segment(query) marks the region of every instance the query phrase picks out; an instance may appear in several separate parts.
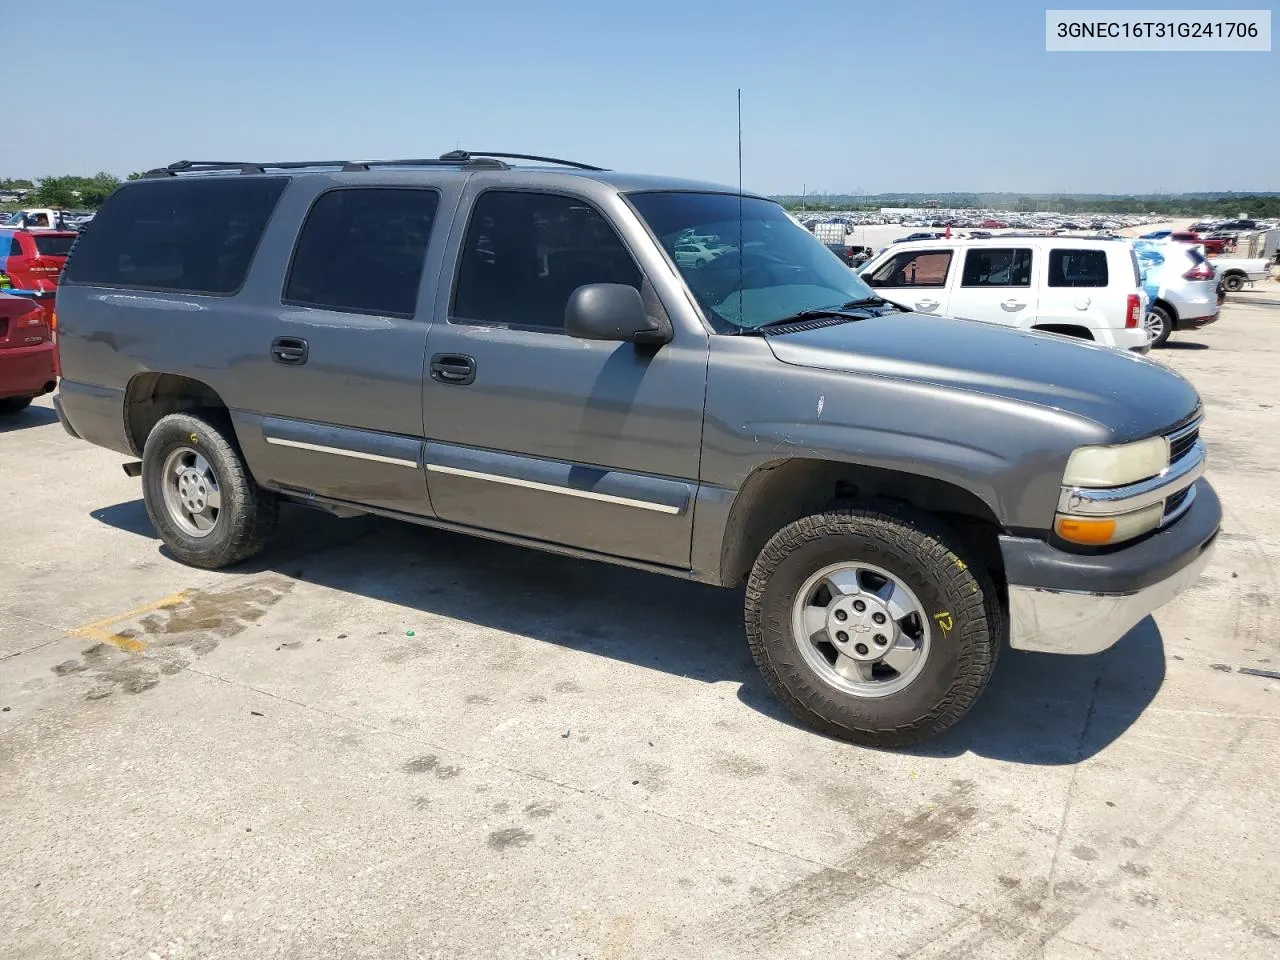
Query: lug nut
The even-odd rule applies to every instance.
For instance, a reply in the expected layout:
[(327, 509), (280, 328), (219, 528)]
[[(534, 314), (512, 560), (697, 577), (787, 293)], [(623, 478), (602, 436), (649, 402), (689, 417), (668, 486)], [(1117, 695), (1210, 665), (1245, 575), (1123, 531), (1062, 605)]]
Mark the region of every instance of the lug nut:
[(835, 613), (835, 618), (840, 621), (846, 621), (848, 618), (848, 614), (843, 610), (837, 610)]
[(836, 635), (837, 641), (841, 643), (847, 643), (849, 639), (848, 634), (843, 631), (839, 631)]
[(860, 655), (866, 655), (868, 652), (868, 648), (863, 644), (860, 643), (855, 646), (855, 651)]
[(854, 609), (858, 612), (862, 612), (865, 611), (866, 607), (865, 603), (860, 600), (856, 600), (853, 604)]
[(874, 613), (872, 619), (877, 625), (886, 623), (886, 617), (881, 613)]
[(878, 634), (873, 637), (875, 643), (879, 646), (883, 646), (887, 644), (887, 639), (883, 634)]

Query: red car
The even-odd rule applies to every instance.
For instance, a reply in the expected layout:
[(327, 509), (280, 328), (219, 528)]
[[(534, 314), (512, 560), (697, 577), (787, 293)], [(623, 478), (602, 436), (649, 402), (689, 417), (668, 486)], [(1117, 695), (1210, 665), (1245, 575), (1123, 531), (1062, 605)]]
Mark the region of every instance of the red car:
[(55, 290), (69, 252), (78, 235), (73, 231), (35, 230), (16, 228), (0, 228), (0, 288), (9, 287), (20, 293), (29, 292), (39, 294), (51, 293)]
[(1203, 245), (1207, 254), (1222, 254), (1225, 250), (1226, 239), (1220, 238), (1213, 238), (1203, 237), (1195, 231), (1171, 232), (1169, 239), (1181, 242)]
[(1010, 227), (1008, 222), (996, 219), (986, 219), (981, 222), (979, 226), (985, 229), (1001, 229)]
[(0, 416), (15, 414), (26, 408), (34, 398), (53, 391), (56, 385), (56, 350), (50, 322), (51, 313), (33, 300), (0, 292)]

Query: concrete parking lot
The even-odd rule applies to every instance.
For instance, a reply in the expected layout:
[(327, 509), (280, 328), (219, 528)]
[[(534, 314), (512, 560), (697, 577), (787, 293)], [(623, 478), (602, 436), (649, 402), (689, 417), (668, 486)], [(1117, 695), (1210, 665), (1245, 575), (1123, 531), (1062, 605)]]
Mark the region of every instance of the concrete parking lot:
[(47, 958), (671, 957), (1256, 958), (1280, 956), (1280, 682), (1238, 669), (1280, 670), (1280, 501), (1275, 488), (1280, 451), (1280, 284), (1232, 296), (1218, 325), (1176, 337), (1157, 357), (1190, 377), (1205, 397), (1212, 477), (1227, 511), (1216, 559), (1201, 582), (1102, 656), (1072, 659), (1004, 651), (993, 685), (970, 717), (942, 739), (907, 752), (874, 752), (820, 737), (790, 722), (759, 679), (742, 639), (740, 594), (381, 521), (287, 511), (279, 544), (245, 569), (214, 574), (167, 559), (118, 456), (68, 438), (45, 399), (0, 431), (0, 957)]

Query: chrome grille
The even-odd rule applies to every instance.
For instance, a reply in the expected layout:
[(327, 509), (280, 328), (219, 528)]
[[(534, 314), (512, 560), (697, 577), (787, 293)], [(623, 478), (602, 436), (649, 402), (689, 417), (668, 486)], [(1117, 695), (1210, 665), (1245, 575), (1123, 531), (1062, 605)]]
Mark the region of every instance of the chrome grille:
[(1168, 435), (1168, 439), (1170, 447), (1170, 464), (1175, 463), (1191, 452), (1199, 437), (1200, 419)]

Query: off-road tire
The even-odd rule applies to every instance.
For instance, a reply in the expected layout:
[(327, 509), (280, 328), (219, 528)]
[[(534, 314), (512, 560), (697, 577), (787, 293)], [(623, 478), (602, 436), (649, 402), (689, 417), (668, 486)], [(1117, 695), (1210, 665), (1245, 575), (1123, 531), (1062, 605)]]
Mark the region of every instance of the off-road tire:
[(0, 399), (0, 415), (15, 415), (26, 409), (32, 403), (33, 397), (10, 397), (8, 398)]
[[(164, 543), (177, 559), (190, 566), (208, 569), (218, 569), (239, 563), (261, 552), (273, 535), (278, 515), (278, 500), (274, 494), (258, 487), (248, 470), (236, 444), (231, 426), (223, 418), (180, 413), (166, 416), (158, 421), (147, 437), (143, 454), (142, 479), (145, 506), (149, 517)], [(171, 519), (161, 487), (163, 464), (173, 449), (183, 446), (199, 450), (216, 474), (222, 497), (222, 506), (214, 529), (206, 536), (198, 538), (187, 536)]]
[[(985, 570), (970, 561), (959, 537), (929, 515), (892, 503), (877, 503), (807, 516), (780, 529), (762, 549), (749, 576), (745, 609), (746, 630), (752, 655), (776, 695), (800, 720), (823, 733), (859, 744), (883, 748), (905, 746), (939, 734), (961, 719), (983, 691), (994, 669), (1004, 633), (1003, 614), (996, 588)], [(913, 590), (928, 614), (932, 640), (922, 672), (902, 691), (876, 698), (854, 696), (828, 684), (808, 665), (792, 637), (792, 604), (796, 593), (809, 576), (825, 565), (848, 560), (870, 562), (896, 575)]]

